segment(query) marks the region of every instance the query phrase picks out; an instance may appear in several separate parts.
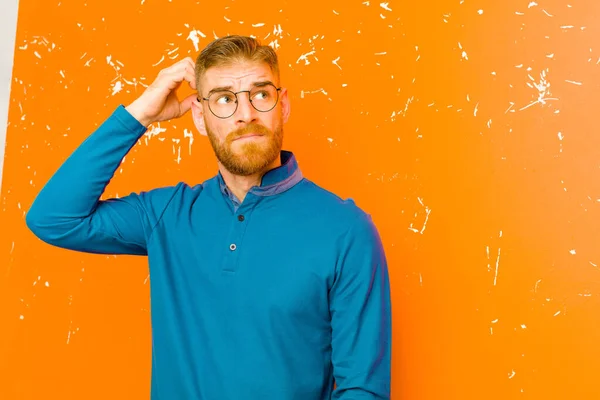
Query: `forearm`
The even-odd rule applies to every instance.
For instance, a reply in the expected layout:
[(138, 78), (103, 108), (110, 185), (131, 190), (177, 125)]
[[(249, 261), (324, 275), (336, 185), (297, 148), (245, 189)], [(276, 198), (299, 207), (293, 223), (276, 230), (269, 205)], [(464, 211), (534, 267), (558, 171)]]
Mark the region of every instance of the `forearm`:
[(146, 129), (121, 106), (75, 150), (54, 174), (38, 194), (27, 215), (27, 225), (39, 236), (51, 232), (55, 235), (72, 229), (83, 219), (90, 216), (98, 205), (99, 200), (122, 160)]

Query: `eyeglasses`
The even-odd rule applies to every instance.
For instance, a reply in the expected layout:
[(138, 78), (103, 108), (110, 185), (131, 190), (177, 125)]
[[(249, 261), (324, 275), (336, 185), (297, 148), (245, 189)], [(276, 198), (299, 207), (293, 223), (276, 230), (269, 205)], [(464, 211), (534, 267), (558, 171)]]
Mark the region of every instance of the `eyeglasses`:
[(221, 90), (211, 93), (208, 98), (201, 99), (207, 101), (210, 111), (217, 117), (223, 119), (231, 117), (237, 111), (238, 105), (238, 94), (243, 93), (248, 93), (250, 103), (258, 112), (267, 112), (273, 109), (276, 105), (278, 101), (280, 88), (275, 87), (272, 83), (262, 84), (250, 90), (235, 92), (227, 90)]

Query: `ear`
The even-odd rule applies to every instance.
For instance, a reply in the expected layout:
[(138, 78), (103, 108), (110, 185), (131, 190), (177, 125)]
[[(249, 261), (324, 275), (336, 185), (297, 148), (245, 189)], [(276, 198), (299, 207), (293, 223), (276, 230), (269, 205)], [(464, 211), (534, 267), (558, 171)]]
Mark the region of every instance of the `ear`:
[(283, 123), (286, 123), (288, 120), (290, 115), (291, 109), (290, 99), (289, 98), (287, 88), (282, 88), (280, 94), (280, 99), (282, 110), (282, 115)]
[(204, 118), (204, 111), (203, 109), (204, 105), (196, 99), (193, 102), (191, 108), (193, 120), (196, 127), (200, 134), (207, 137), (207, 133)]

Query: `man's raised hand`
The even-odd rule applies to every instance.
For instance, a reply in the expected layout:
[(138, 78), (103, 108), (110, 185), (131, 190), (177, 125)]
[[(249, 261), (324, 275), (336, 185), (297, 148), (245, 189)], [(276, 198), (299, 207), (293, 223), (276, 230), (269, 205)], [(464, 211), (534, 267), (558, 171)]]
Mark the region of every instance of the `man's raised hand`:
[(180, 101), (177, 95), (177, 90), (185, 80), (187, 81), (192, 89), (196, 90), (195, 71), (194, 61), (190, 57), (186, 57), (178, 62), (160, 71), (152, 84), (146, 88), (142, 95), (125, 108), (141, 123), (146, 126), (152, 123), (181, 117), (190, 110), (192, 102), (196, 100), (196, 94), (193, 94)]

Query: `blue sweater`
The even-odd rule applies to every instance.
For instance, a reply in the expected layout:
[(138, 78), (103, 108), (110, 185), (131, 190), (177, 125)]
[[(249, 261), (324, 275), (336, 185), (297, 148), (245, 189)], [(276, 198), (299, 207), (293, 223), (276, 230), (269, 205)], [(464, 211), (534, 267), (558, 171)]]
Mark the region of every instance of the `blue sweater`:
[(228, 191), (220, 174), (194, 187), (184, 183), (103, 201), (99, 200), (122, 160), (147, 129), (121, 106), (71, 155), (40, 191), (25, 219), (30, 230), (43, 241), (62, 248), (92, 253), (142, 255), (148, 257), (151, 289), (152, 353), (151, 399), (158, 400), (261, 400), (390, 399), (391, 317), (390, 292), (386, 260), (380, 239), (372, 220), (350, 200), (342, 200), (303, 177), (293, 153), (281, 151), (282, 165), (264, 175), (260, 187), (253, 187), (240, 205)]

